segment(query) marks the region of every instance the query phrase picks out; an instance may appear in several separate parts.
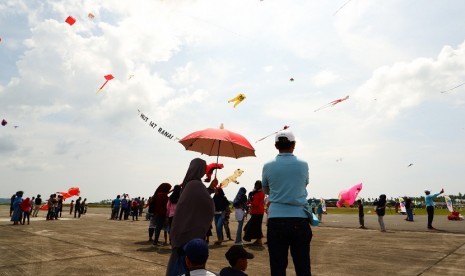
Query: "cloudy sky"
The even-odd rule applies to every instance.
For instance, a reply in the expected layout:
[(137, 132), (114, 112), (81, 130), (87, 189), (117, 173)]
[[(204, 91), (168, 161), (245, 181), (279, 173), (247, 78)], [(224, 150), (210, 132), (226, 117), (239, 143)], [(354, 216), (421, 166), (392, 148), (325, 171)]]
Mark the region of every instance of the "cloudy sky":
[[(191, 159), (202, 156), (208, 163), (216, 162), (216, 158), (188, 151), (175, 140), (197, 130), (223, 126), (245, 136), (255, 148), (257, 157), (235, 159), (220, 157), (225, 168), (217, 172), (220, 181), (240, 167), (246, 172), (239, 178), (240, 185), (231, 184), (224, 190), (231, 200), (241, 185), (251, 190), (256, 179), (260, 179), (262, 166), (276, 155), (273, 136), (257, 143), (255, 141), (288, 125), (297, 137), (296, 155), (310, 163), (309, 197), (336, 198), (339, 191), (361, 182), (364, 186), (360, 197), (374, 197), (385, 192), (389, 197), (422, 195), (425, 187), (438, 192), (443, 186), (447, 194), (465, 193), (465, 85), (449, 90), (465, 82), (465, 2), (457, 0), (432, 1), (402, 1), (336, 0), (330, 1), (228, 0), (147, 0), (125, 1), (94, 0), (5, 0), (0, 3), (0, 118), (8, 121), (7, 126), (0, 126), (0, 197), (10, 197), (16, 190), (24, 190), (27, 196), (40, 193), (45, 195), (77, 186), (91, 202), (110, 198), (125, 192), (133, 196), (149, 196), (161, 182), (181, 183)], [(248, 97), (235, 108), (227, 100), (242, 92)], [(348, 95), (349, 99), (337, 105), (315, 112), (318, 107)], [(100, 93), (96, 93), (108, 74), (115, 76)], [(157, 132), (159, 126), (174, 136), (171, 140)], [(71, 14), (77, 22), (71, 26), (63, 21)], [(146, 122), (141, 119), (138, 109), (150, 119)], [(148, 125), (151, 120), (158, 125), (155, 130)]]

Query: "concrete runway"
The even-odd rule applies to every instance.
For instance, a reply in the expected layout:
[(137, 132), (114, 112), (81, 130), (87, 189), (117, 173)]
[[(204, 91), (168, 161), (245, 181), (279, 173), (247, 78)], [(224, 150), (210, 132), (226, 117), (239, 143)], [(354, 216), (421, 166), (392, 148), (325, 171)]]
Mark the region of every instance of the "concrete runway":
[[(0, 275), (126, 275), (130, 274), (147, 275), (164, 275), (171, 248), (167, 247), (154, 247), (148, 241), (148, 222), (144, 220), (134, 221), (114, 221), (108, 219), (110, 210), (103, 208), (90, 208), (87, 214), (76, 220), (64, 212), (63, 218), (57, 221), (46, 221), (44, 211), (39, 212), (40, 217), (32, 219), (30, 225), (13, 226), (8, 217), (8, 206), (0, 206)], [(313, 227), (313, 238), (311, 246), (312, 275), (465, 275), (465, 221), (447, 221), (446, 216), (436, 216), (433, 224), (440, 231), (427, 231), (425, 216), (415, 216), (415, 222), (403, 221), (404, 216), (385, 216), (385, 222), (388, 233), (379, 232), (376, 215), (365, 215), (367, 230), (358, 229), (358, 217), (354, 215), (330, 215), (323, 216), (323, 221), (319, 227)], [(248, 275), (270, 275), (267, 250), (266, 246), (255, 246), (245, 244), (246, 249), (255, 254), (255, 258), (249, 261)], [(213, 245), (215, 234), (210, 241), (210, 255), (207, 265), (208, 269), (216, 273), (228, 264), (224, 255), (233, 242), (226, 242), (219, 246)], [(292, 261), (289, 256), (289, 266), (287, 275), (294, 275)], [(234, 238), (237, 225), (232, 218), (230, 226)], [(266, 234), (266, 225), (262, 229)]]

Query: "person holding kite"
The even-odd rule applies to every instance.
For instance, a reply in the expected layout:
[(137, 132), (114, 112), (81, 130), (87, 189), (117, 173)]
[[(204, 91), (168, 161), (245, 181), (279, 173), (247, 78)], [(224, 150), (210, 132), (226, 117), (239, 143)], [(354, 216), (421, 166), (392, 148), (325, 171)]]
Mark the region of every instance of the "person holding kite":
[(444, 189), (442, 189), (439, 193), (433, 194), (432, 195), (430, 190), (426, 190), (424, 191), (426, 196), (425, 195), (425, 200), (426, 208), (428, 216), (428, 221), (427, 228), (430, 230), (436, 230), (432, 225), (432, 224), (434, 217), (434, 207), (435, 205), (433, 199), (440, 195), (444, 193)]

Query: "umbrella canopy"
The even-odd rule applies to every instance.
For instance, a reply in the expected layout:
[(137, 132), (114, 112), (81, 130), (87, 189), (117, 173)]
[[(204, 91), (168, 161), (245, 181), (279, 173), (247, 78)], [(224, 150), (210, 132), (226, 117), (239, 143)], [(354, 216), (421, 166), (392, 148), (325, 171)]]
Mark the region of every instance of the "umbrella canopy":
[(255, 150), (246, 138), (239, 134), (225, 129), (221, 126), (219, 129), (209, 128), (194, 132), (181, 139), (179, 142), (188, 150), (197, 152), (211, 156), (222, 156), (236, 158), (251, 156), (255, 156)]

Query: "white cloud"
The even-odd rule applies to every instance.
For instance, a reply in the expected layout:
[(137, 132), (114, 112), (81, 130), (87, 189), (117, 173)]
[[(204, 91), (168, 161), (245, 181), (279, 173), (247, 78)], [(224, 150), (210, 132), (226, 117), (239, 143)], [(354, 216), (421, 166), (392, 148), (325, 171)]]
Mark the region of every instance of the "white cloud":
[(332, 72), (327, 70), (323, 70), (311, 78), (313, 84), (318, 87), (324, 86), (330, 84), (339, 79), (339, 76), (336, 74)]
[(439, 92), (458, 83), (462, 83), (465, 79), (465, 42), (456, 49), (453, 49), (448, 46), (444, 47), (436, 59), (426, 58), (418, 58), (409, 62), (403, 62), (397, 63), (391, 66), (385, 66), (375, 70), (371, 78), (364, 83), (354, 94), (354, 98), (358, 101), (360, 108), (371, 116), (392, 118), (398, 115), (402, 110), (416, 106), (424, 102), (432, 100), (437, 100), (448, 96)]

